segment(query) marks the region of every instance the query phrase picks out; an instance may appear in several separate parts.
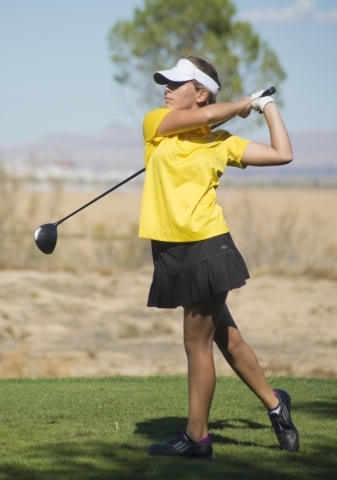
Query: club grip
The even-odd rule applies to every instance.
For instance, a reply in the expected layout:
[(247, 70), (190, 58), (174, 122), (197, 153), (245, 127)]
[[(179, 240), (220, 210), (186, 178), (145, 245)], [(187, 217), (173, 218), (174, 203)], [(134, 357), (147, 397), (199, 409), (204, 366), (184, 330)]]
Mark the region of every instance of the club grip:
[(261, 97), (270, 96), (274, 94), (275, 92), (276, 94), (276, 88), (273, 86), (272, 86), (266, 90), (262, 93)]
[[(274, 86), (272, 86), (266, 90), (262, 93), (261, 98), (264, 97), (274, 95), (272, 94), (276, 93), (276, 90)], [(262, 114), (262, 111), (259, 111), (260, 114)]]

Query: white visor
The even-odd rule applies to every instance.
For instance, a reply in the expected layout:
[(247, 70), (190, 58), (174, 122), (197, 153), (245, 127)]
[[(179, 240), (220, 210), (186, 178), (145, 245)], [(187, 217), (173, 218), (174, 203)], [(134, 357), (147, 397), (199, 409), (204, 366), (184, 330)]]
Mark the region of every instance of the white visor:
[(171, 81), (178, 82), (195, 80), (208, 89), (212, 93), (215, 95), (219, 92), (219, 85), (209, 76), (200, 70), (190, 61), (186, 59), (180, 59), (174, 67), (170, 70), (158, 71), (154, 73), (154, 80), (157, 84), (164, 85), (168, 84)]

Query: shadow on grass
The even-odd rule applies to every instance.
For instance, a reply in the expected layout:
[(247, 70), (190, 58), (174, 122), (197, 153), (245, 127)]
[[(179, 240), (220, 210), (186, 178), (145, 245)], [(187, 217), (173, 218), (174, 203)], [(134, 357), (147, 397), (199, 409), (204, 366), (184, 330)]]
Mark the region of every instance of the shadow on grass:
[(20, 459), (14, 462), (0, 465), (0, 480), (14, 479), (27, 480), (102, 480), (113, 479), (184, 480), (191, 480), (211, 478), (215, 480), (288, 480), (308, 480), (320, 478), (327, 480), (335, 479), (336, 463), (333, 459), (335, 454), (334, 448), (315, 449), (315, 457), (289, 454), (285, 452), (270, 452), (270, 455), (262, 455), (250, 450), (249, 455), (239, 449), (237, 454), (223, 453), (217, 453), (213, 461), (206, 461), (180, 458), (152, 457), (147, 454), (146, 446), (88, 440), (79, 442), (60, 442), (40, 445), (35, 447), (33, 452), (26, 456), (24, 462), (20, 463)]
[[(269, 425), (268, 427), (264, 424), (258, 423), (245, 418), (244, 419), (240, 418), (235, 418), (228, 420), (219, 420), (215, 422), (210, 422), (209, 427), (210, 429), (217, 430), (233, 429), (236, 430), (244, 429), (257, 430), (261, 430), (265, 429), (268, 430), (270, 429)], [(187, 418), (186, 421), (187, 423)]]
[[(252, 447), (250, 446), (265, 448), (275, 450), (280, 450), (278, 445), (267, 446), (253, 442), (239, 441), (228, 436), (223, 435), (222, 432), (239, 429), (243, 429), (260, 430), (265, 429), (269, 430), (269, 428), (262, 424), (246, 419), (232, 419), (230, 420), (222, 420), (214, 422), (210, 422), (209, 427), (213, 444), (246, 446)], [(136, 423), (135, 433), (146, 437), (149, 442), (166, 442), (177, 432), (183, 431), (187, 423), (187, 418), (173, 417), (160, 417), (162, 418), (151, 419)]]
[[(329, 419), (330, 420), (337, 420), (337, 396), (336, 398), (329, 401), (323, 401), (319, 400), (300, 402), (296, 402), (296, 407), (294, 410), (300, 411), (306, 414), (310, 414), (325, 420)], [(337, 446), (336, 449), (337, 452)]]

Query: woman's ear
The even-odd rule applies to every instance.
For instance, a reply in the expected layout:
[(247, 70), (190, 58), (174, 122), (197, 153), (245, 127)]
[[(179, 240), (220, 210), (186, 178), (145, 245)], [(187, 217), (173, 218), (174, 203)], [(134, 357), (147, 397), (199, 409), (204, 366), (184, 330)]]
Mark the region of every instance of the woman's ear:
[(196, 100), (199, 105), (202, 106), (206, 100), (209, 94), (209, 91), (205, 89), (202, 89), (197, 91), (197, 95)]

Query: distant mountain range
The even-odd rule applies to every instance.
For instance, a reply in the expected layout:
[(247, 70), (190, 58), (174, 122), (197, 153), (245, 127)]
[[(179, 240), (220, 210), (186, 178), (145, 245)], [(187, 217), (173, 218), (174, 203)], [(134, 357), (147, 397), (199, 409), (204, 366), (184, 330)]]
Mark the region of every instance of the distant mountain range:
[[(14, 168), (17, 173), (42, 172), (42, 171), (57, 172), (67, 175), (67, 173), (83, 171), (105, 174), (112, 172), (136, 171), (143, 167), (143, 149), (142, 132), (137, 129), (124, 128), (120, 126), (111, 126), (99, 134), (93, 135), (60, 134), (50, 135), (33, 142), (3, 147), (0, 146), (0, 159), (9, 167)], [(337, 176), (337, 130), (332, 131), (313, 131), (301, 134), (292, 134), (291, 138), (294, 152), (294, 161), (287, 168), (281, 167), (276, 167), (272, 169), (247, 169), (247, 173), (262, 175), (310, 175)], [(235, 169), (230, 169), (232, 173)]]
[(70, 169), (103, 170), (128, 170), (143, 166), (143, 149), (142, 132), (135, 129), (129, 129), (118, 126), (111, 126), (101, 133), (94, 135), (60, 134), (49, 135), (37, 141), (4, 147), (0, 147), (0, 156), (7, 164), (12, 163), (17, 168), (45, 168), (52, 165)]
[(293, 147), (295, 163), (300, 167), (320, 167), (337, 168), (337, 130), (332, 131), (313, 131), (301, 134), (295, 134), (291, 135), (291, 139)]

